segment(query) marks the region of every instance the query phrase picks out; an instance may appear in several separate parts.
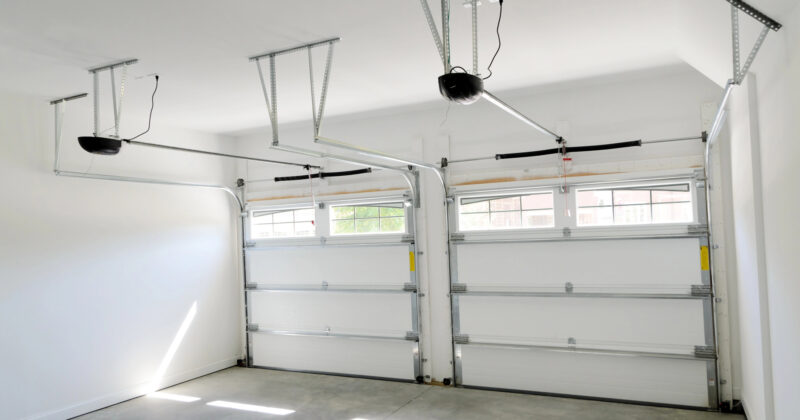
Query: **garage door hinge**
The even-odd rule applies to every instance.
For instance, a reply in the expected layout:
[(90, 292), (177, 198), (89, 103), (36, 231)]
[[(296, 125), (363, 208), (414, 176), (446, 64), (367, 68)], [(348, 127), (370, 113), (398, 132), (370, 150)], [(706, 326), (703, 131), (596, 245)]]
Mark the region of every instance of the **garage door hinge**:
[(246, 242), (245, 243), (245, 247), (249, 248), (250, 247), (255, 247), (256, 245), (257, 244), (253, 241), (248, 241)]
[(401, 241), (405, 243), (414, 243), (415, 241), (414, 235), (408, 234), (405, 235), (404, 234), (401, 240)]
[(450, 240), (453, 241), (463, 241), (465, 238), (464, 234), (456, 233), (454, 233), (450, 235)]
[(706, 297), (711, 296), (712, 291), (710, 285), (691, 285), (691, 295), (694, 296), (701, 296)]
[(411, 341), (418, 341), (419, 339), (419, 335), (417, 332), (409, 331), (407, 333), (406, 331), (405, 339)]
[(562, 229), (562, 233), (563, 237), (570, 237), (571, 235), (571, 230), (569, 227), (565, 227)]
[(704, 234), (708, 233), (708, 229), (707, 225), (689, 225), (687, 228), (687, 232), (690, 234)]
[(716, 350), (714, 346), (694, 346), (694, 355), (699, 358), (714, 359), (716, 358)]
[(247, 291), (248, 290), (254, 290), (258, 288), (258, 284), (256, 283), (247, 283), (245, 287)]
[(250, 332), (255, 332), (259, 330), (259, 328), (258, 324), (248, 324), (247, 327), (247, 331)]
[(410, 292), (416, 292), (417, 290), (417, 285), (413, 283), (404, 283), (403, 287), (403, 291)]
[(467, 292), (467, 285), (463, 283), (452, 283), (451, 286), (451, 292), (454, 293), (462, 293)]
[(455, 344), (468, 344), (469, 342), (469, 336), (466, 334), (454, 334), (453, 336), (453, 340)]

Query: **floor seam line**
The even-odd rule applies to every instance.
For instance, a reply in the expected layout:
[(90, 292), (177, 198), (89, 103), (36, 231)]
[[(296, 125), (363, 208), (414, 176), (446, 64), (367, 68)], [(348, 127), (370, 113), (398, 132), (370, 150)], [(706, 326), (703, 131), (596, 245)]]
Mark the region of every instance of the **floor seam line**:
[(428, 386), (428, 389), (425, 390), (421, 393), (415, 396), (393, 411), (387, 416), (386, 415), (385, 419), (389, 419), (402, 409), (417, 399), (421, 397), (430, 391), (431, 391), (432, 387), (433, 386)]

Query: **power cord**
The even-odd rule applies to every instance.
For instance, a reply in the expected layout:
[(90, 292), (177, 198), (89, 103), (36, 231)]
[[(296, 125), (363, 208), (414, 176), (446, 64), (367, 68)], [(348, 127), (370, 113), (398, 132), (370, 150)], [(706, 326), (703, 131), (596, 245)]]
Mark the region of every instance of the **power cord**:
[(127, 140), (127, 141), (134, 140), (150, 131), (153, 111), (154, 109), (154, 100), (156, 93), (158, 89), (159, 81), (159, 75), (155, 73), (155, 86), (153, 92), (151, 96), (151, 106), (148, 119), (148, 125), (146, 130), (139, 134)]
[(500, 9), (496, 28), (496, 32), (498, 41), (498, 45), (496, 50), (487, 68), (489, 75), (483, 78), (483, 80), (489, 79), (493, 74), (491, 68), (495, 59), (500, 51), (502, 44), (501, 40), (500, 31), (499, 32), (502, 17), (503, 7), (503, 0), (499, 0), (499, 5)]

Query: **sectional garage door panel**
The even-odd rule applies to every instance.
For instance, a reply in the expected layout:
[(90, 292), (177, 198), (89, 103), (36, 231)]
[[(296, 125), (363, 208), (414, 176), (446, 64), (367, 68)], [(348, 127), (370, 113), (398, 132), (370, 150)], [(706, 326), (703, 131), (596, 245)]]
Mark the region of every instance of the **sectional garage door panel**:
[(251, 249), (247, 250), (249, 269), (248, 278), (255, 280), (262, 285), (303, 285), (327, 283), (331, 287), (339, 286), (380, 285), (401, 287), (405, 283), (409, 282), (409, 248), (407, 244), (384, 245), (374, 244), (370, 246), (306, 246)]
[(696, 299), (681, 300), (588, 298), (570, 298), (474, 296), (468, 294), (459, 297), (461, 331), (469, 335), (472, 340), (483, 342), (567, 345), (569, 338), (573, 339), (572, 343), (585, 347), (609, 349), (632, 349), (655, 352), (679, 352), (691, 354), (696, 344), (704, 342), (703, 301)]
[(640, 239), (551, 241), (543, 242), (461, 244), (457, 246), (458, 266), (458, 282), (471, 285), (473, 290), (505, 288), (509, 290), (528, 289), (563, 291), (565, 282), (571, 282), (575, 292), (585, 292), (623, 290), (629, 292), (652, 293), (689, 293), (691, 284), (701, 284), (699, 247), (697, 238), (671, 238), (667, 239)]
[(602, 237), (590, 238), (585, 230), (571, 237), (532, 238), (524, 232), (459, 236), (451, 243), (454, 341), (456, 383), (460, 385), (696, 407), (715, 407), (717, 398), (712, 299), (707, 264), (702, 261), (708, 239), (701, 235), (663, 233), (644, 238), (623, 237), (627, 232), (607, 227)]
[(406, 341), (349, 339), (330, 337), (284, 336), (265, 334), (251, 334), (253, 365), (264, 367), (292, 370), (403, 379), (414, 380), (413, 355), (416, 350), (416, 342)]
[(517, 390), (613, 399), (621, 399), (674, 405), (703, 407), (708, 406), (706, 362), (699, 360), (663, 359), (566, 352), (556, 352), (531, 349), (511, 349), (466, 345), (460, 348), (463, 367), (463, 384), (469, 386)]
[(259, 329), (308, 331), (350, 334), (404, 337), (407, 331), (413, 330), (410, 310), (410, 293), (349, 293), (327, 292), (256, 292), (250, 294), (250, 322), (258, 325)]
[(421, 374), (418, 339), (418, 308), (414, 267), (410, 260), (415, 248), (398, 235), (384, 238), (348, 238), (348, 243), (301, 245), (275, 243), (246, 249), (247, 279), (247, 327), (251, 366), (351, 375), (414, 380)]

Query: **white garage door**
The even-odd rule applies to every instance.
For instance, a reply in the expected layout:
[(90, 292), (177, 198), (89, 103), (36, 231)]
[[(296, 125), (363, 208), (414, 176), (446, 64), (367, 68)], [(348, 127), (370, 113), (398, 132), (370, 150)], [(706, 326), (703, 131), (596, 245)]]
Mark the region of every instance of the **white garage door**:
[(451, 241), (451, 280), (456, 384), (460, 385), (693, 407), (717, 407), (717, 397), (712, 298), (703, 212), (696, 209), (704, 206), (693, 179), (656, 182), (596, 185), (576, 188), (565, 194), (554, 188), (507, 191), (457, 192), (450, 206), (452, 236)]
[(420, 375), (417, 286), (414, 258), (415, 249), (413, 233), (413, 214), (401, 197), (393, 200), (327, 203), (317, 208), (257, 208), (249, 210), (251, 246), (246, 247), (247, 287), (247, 333), (251, 366), (300, 371), (411, 380), (416, 380)]

